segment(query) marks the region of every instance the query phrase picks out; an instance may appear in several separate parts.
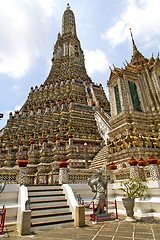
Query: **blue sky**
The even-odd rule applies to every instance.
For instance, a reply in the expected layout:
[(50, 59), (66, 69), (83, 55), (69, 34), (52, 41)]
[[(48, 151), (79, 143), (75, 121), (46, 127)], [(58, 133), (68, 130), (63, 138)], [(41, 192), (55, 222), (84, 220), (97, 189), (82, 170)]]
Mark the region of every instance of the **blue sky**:
[(5, 126), (10, 111), (14, 111), (20, 108), (26, 100), (32, 86), (34, 87), (43, 83), (47, 77), (51, 66), (51, 61), (53, 50), (53, 46), (56, 41), (58, 32), (61, 32), (62, 16), (68, 2), (75, 15), (77, 34), (84, 52), (87, 72), (94, 82), (98, 83), (102, 83), (108, 98), (108, 92), (106, 86), (110, 73), (109, 66), (123, 67), (125, 60), (130, 61), (132, 53), (132, 47), (129, 29), (131, 27), (136, 44), (139, 50), (145, 57), (150, 58), (153, 52), (155, 59), (160, 49), (160, 1), (158, 0), (74, 0), (0, 0), (0, 96), (0, 113), (4, 113), (4, 117), (0, 122), (0, 129)]

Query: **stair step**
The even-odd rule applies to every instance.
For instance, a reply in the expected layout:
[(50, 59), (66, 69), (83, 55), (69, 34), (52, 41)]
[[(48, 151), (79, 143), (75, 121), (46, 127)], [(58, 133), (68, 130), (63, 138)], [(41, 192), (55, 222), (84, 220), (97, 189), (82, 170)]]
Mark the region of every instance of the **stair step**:
[(60, 189), (56, 188), (58, 189), (44, 189), (38, 188), (40, 189), (36, 189), (32, 188), (34, 189), (28, 189), (29, 192), (63, 192), (63, 190), (59, 188)]
[(52, 213), (40, 214), (36, 214), (31, 216), (32, 219), (37, 218), (50, 217), (55, 216), (66, 215), (73, 214), (70, 212), (65, 212), (67, 211), (63, 212), (57, 213)]
[(57, 195), (53, 196), (55, 195), (49, 196), (45, 195), (47, 196), (43, 196), (35, 197), (37, 196), (32, 197), (28, 197), (30, 198), (30, 202), (32, 203), (39, 202), (54, 201), (53, 202), (57, 200), (57, 201), (64, 200), (65, 200), (65, 199), (64, 195)]
[(29, 191), (28, 196), (33, 198), (34, 197), (39, 197), (54, 196), (65, 196), (65, 194), (59, 192), (55, 193), (48, 191), (46, 192), (30, 192)]
[(31, 223), (31, 227), (37, 227), (35, 226), (39, 227), (37, 226), (51, 225), (57, 224), (70, 222), (74, 222), (74, 219), (66, 219), (64, 220), (57, 220), (53, 221), (41, 222)]
[[(63, 201), (59, 202), (55, 201), (57, 202), (49, 202), (43, 203), (45, 202), (41, 203), (31, 203), (31, 208), (38, 207), (43, 207), (43, 205), (48, 206), (46, 207), (51, 207), (56, 206), (57, 207), (62, 205), (63, 204), (64, 206), (65, 202), (61, 202)], [(67, 206), (67, 201), (66, 204)]]
[(26, 186), (29, 187), (40, 187), (38, 186), (47, 187), (53, 187), (51, 186), (55, 187), (58, 186), (62, 186), (62, 184), (49, 184), (51, 185), (45, 184), (40, 184), (36, 185), (34, 184), (30, 184)]
[(49, 185), (45, 186), (41, 185), (32, 185), (34, 186), (30, 186), (26, 187), (28, 188), (28, 191), (62, 191), (61, 185)]
[(65, 220), (72, 219), (72, 214), (70, 213), (66, 213), (68, 214), (65, 214), (61, 215), (63, 214), (58, 214), (54, 215), (54, 214), (47, 215), (43, 215), (36, 217), (32, 218), (34, 217), (31, 217), (31, 223), (33, 223), (44, 222), (42, 223), (48, 222), (61, 220)]
[(31, 224), (31, 232), (38, 231), (42, 231), (49, 230), (55, 228), (69, 227), (74, 225), (74, 220), (72, 219), (71, 221), (70, 218), (67, 222), (67, 220), (63, 221), (62, 220), (60, 221), (54, 221), (50, 223), (52, 224), (44, 224), (38, 225), (34, 225), (32, 226)]
[(70, 212), (69, 206), (67, 205), (62, 206), (62, 205), (60, 206), (55, 206), (49, 207), (43, 208), (45, 207), (41, 208), (35, 208), (30, 210), (32, 210), (31, 212), (31, 216), (34, 215), (48, 214), (52, 214), (50, 213), (54, 214), (63, 213), (64, 211), (66, 212)]
[(38, 203), (50, 203), (61, 202), (64, 201), (62, 202), (67, 202), (67, 200), (63, 198), (64, 199), (60, 199), (48, 200), (45, 199), (39, 200), (39, 198), (37, 199), (31, 199), (30, 202), (31, 204)]
[(42, 210), (53, 209), (64, 208), (68, 208), (68, 205), (66, 205), (62, 204), (64, 205), (60, 205), (56, 206), (58, 205), (53, 206), (49, 206), (37, 207), (32, 207), (30, 208), (32, 212), (33, 211), (39, 210), (37, 211)]

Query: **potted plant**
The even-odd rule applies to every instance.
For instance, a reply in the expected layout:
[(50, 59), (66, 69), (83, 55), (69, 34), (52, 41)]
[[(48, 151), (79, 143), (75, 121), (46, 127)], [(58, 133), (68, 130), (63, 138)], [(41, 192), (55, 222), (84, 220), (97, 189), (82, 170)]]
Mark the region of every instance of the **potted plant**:
[(135, 199), (138, 198), (141, 200), (141, 199), (145, 199), (145, 197), (144, 193), (147, 189), (148, 187), (143, 183), (141, 179), (137, 178), (131, 178), (126, 181), (122, 183), (121, 184), (121, 188), (118, 189), (123, 192), (123, 196), (122, 200), (124, 207), (125, 207), (127, 216), (126, 221), (135, 221), (134, 215), (134, 211), (133, 211), (135, 203)]

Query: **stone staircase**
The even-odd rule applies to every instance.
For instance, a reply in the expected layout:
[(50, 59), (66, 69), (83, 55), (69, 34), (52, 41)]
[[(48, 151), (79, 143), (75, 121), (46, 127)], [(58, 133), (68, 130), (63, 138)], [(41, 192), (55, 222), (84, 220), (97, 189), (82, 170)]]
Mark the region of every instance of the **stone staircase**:
[(89, 168), (94, 169), (101, 169), (105, 164), (106, 159), (107, 161), (107, 146), (105, 145), (97, 154), (93, 159), (89, 167)]
[(74, 222), (74, 219), (72, 219), (72, 214), (69, 209), (69, 207), (67, 204), (67, 200), (66, 200), (62, 190), (61, 185), (46, 185), (48, 186), (40, 185), (36, 185), (32, 186), (28, 186), (28, 197), (30, 201), (31, 217), (31, 232), (33, 232), (37, 230), (40, 230), (51, 229), (55, 227), (63, 227), (71, 225), (73, 226)]

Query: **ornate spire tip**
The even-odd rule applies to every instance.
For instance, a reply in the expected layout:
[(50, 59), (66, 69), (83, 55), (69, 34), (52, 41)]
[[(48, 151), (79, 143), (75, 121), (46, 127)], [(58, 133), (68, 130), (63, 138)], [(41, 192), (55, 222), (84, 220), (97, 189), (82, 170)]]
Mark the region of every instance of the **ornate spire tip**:
[(131, 38), (134, 45), (134, 41), (132, 32), (131, 28), (129, 28), (131, 36)]
[(70, 6), (68, 2), (67, 4), (67, 10), (71, 9), (70, 8)]

